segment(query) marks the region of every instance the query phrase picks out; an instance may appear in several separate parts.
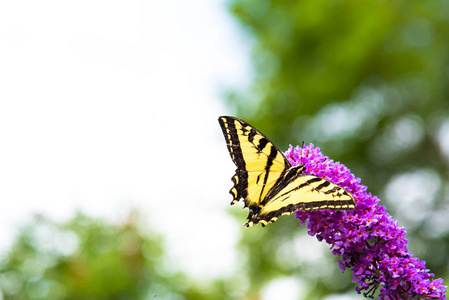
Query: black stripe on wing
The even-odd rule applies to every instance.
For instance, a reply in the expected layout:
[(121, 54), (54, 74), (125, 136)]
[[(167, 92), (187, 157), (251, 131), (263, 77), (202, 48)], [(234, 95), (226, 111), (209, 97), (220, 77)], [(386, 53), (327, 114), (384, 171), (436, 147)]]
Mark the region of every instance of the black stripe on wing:
[(352, 210), (356, 207), (353, 200), (330, 200), (328, 201), (304, 202), (294, 204), (290, 204), (275, 211), (272, 211), (264, 215), (253, 216), (244, 226), (249, 227), (253, 226), (260, 222), (264, 226), (269, 223), (276, 221), (280, 216), (293, 213), (297, 210), (305, 211), (324, 210)]
[(228, 150), (232, 159), (234, 163), (237, 167), (236, 172), (232, 178), (234, 185), (231, 189), (230, 193), (233, 197), (231, 204), (235, 204), (237, 202), (241, 199), (245, 199), (247, 197), (248, 179), (248, 174), (246, 170), (246, 165), (242, 152), (239, 139), (237, 132), (234, 121), (227, 117), (219, 117), (219, 123), (222, 129), (223, 134), (225, 138)]

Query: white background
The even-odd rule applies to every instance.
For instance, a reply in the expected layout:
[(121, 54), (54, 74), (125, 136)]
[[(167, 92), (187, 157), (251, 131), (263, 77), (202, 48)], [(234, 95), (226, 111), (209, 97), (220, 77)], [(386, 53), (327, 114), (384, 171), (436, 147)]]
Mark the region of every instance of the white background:
[(0, 250), (7, 250), (21, 226), (29, 222), (34, 214), (40, 214), (54, 221), (68, 220), (78, 210), (95, 217), (104, 217), (114, 222), (125, 220), (130, 209), (137, 209), (152, 228), (164, 235), (173, 264), (198, 277), (225, 276), (235, 265), (234, 245), (242, 228), (226, 214), (231, 197), (228, 193), (234, 168), (226, 149), (217, 120), (217, 116), (228, 113), (223, 104), (225, 89), (244, 87), (249, 81), (248, 45), (228, 11), (223, 1), (95, 1), (90, 0), (64, 1), (32, 1), (0, 1)]

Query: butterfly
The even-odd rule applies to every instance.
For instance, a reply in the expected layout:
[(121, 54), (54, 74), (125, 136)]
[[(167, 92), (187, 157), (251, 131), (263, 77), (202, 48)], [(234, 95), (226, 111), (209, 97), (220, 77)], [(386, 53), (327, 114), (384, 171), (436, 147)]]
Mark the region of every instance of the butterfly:
[(230, 155), (237, 168), (232, 180), (234, 184), (229, 193), (233, 196), (232, 205), (243, 199), (244, 206), (249, 208), (248, 221), (244, 226), (249, 227), (253, 226), (260, 222), (264, 226), (277, 220), (280, 216), (290, 214), (298, 210), (310, 211), (315, 210), (351, 210), (355, 208), (355, 201), (353, 195), (342, 187), (322, 178), (304, 173), (305, 169), (303, 165), (292, 166), (283, 154), (268, 138), (255, 128), (243, 120), (228, 116), (221, 116), (218, 120), (224, 135)]

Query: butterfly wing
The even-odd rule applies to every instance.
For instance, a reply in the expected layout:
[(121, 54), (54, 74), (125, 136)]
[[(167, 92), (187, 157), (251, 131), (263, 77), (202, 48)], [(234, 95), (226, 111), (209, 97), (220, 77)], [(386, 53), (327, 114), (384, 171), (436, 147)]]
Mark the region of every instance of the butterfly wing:
[(297, 174), (289, 180), (285, 179), (279, 187), (275, 187), (267, 197), (261, 208), (260, 212), (249, 220), (246, 226), (251, 227), (259, 222), (263, 225), (276, 221), (280, 216), (290, 214), (298, 210), (310, 211), (313, 210), (351, 210), (355, 208), (355, 201), (351, 193), (350, 193), (343, 188), (331, 182), (319, 177), (311, 175), (301, 174), (303, 166), (297, 166), (287, 172)]
[(234, 204), (243, 198), (245, 206), (250, 208), (250, 216), (255, 214), (260, 208), (260, 204), (270, 190), (283, 175), (290, 164), (284, 156), (272, 142), (256, 129), (244, 121), (233, 117), (224, 116), (219, 118), (219, 122), (223, 132), (231, 158), (237, 167), (236, 173), (232, 178), (234, 185), (230, 191), (233, 197), (231, 204)]

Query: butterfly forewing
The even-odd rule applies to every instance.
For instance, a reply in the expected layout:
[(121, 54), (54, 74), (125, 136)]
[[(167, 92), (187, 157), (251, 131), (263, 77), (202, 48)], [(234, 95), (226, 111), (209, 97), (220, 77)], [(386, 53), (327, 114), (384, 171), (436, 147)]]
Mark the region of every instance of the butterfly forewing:
[(283, 173), (286, 168), (290, 165), (281, 152), (261, 133), (253, 127), (244, 121), (233, 117), (220, 117), (219, 121), (223, 131), (231, 157), (237, 167), (236, 173), (233, 177), (234, 186), (230, 192), (234, 197), (232, 205), (241, 199), (244, 199), (245, 206), (254, 206), (259, 204)]

